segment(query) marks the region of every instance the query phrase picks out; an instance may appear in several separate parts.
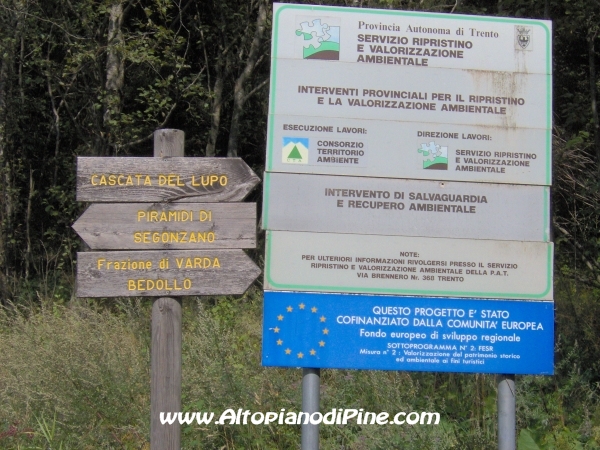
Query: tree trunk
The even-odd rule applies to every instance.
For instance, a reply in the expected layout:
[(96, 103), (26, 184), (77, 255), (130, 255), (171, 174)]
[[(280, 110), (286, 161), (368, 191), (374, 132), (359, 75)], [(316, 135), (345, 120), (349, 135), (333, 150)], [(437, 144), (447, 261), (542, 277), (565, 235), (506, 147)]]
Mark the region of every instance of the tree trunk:
[(121, 1), (116, 1), (110, 8), (108, 28), (106, 72), (106, 100), (104, 118), (104, 127), (107, 132), (108, 141), (115, 149), (115, 155), (118, 151), (115, 134), (115, 128), (112, 122), (113, 119), (117, 119), (122, 109), (121, 94), (124, 83), (124, 63), (122, 55), (123, 37), (122, 33), (123, 13), (123, 5)]
[(33, 174), (33, 170), (30, 166), (29, 173), (29, 192), (27, 204), (26, 215), (26, 249), (24, 261), (25, 265), (25, 280), (29, 279), (29, 272), (31, 261), (31, 253), (32, 253), (30, 225), (31, 221), (32, 206), (33, 198), (35, 194)]
[[(5, 160), (5, 125), (6, 103), (7, 63), (6, 55), (0, 58), (0, 172), (4, 182), (0, 184), (0, 199), (4, 207), (0, 209), (0, 269), (7, 269), (6, 258), (5, 234), (3, 225), (6, 217), (7, 195), (6, 189), (7, 187), (4, 172), (8, 169)], [(4, 283), (0, 283), (0, 295), (4, 298)], [(0, 278), (3, 276), (0, 273)]]
[(50, 97), (52, 110), (54, 117), (55, 139), (54, 162), (53, 186), (57, 186), (58, 166), (58, 158), (60, 146), (60, 116), (59, 111), (60, 105), (57, 109), (52, 89), (50, 77), (47, 78), (48, 93)]
[(244, 69), (236, 81), (234, 89), (234, 102), (229, 137), (227, 157), (236, 157), (238, 154), (238, 145), (240, 126), (240, 121), (244, 104), (247, 99), (245, 85), (255, 67), (259, 57), (259, 51), (266, 24), (267, 12), (266, 0), (259, 0), (259, 8), (257, 17), (255, 34), (248, 55)]
[(231, 65), (230, 63), (231, 59), (230, 54), (222, 55), (222, 58), (218, 61), (216, 69), (216, 77), (214, 85), (211, 112), (211, 128), (209, 132), (208, 140), (206, 148), (206, 157), (212, 157), (216, 156), (216, 143), (218, 136), (220, 125), (223, 100), (223, 95), (224, 79), (228, 76)]
[[(7, 235), (12, 230), (13, 212), (13, 200), (11, 168), (7, 148), (8, 138), (7, 140), (8, 129), (7, 125), (9, 113), (8, 100), (10, 97), (10, 84), (11, 74), (14, 63), (14, 46), (11, 40), (5, 40), (5, 46), (0, 46), (0, 175), (1, 179), (0, 186), (0, 287), (0, 294), (3, 299), (8, 298), (8, 280), (10, 273), (9, 254), (9, 250), (6, 239)], [(14, 27), (14, 22), (10, 19), (1, 26)]]
[(595, 39), (597, 34), (596, 30), (588, 35), (588, 47), (589, 69), (589, 82), (593, 122), (594, 138), (594, 147), (598, 171), (600, 174), (600, 126), (598, 114), (596, 96), (597, 98), (595, 60)]

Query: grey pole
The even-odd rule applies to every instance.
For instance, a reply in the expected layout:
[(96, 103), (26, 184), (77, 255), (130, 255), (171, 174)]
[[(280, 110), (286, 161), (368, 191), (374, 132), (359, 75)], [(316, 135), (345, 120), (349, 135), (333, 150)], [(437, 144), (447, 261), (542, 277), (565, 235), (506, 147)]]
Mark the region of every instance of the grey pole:
[(514, 375), (499, 375), (497, 379), (498, 381), (498, 396), (497, 400), (498, 416), (498, 450), (516, 450), (516, 403), (515, 380)]
[[(152, 310), (151, 372), (151, 450), (179, 450), (181, 433), (178, 420), (171, 425), (160, 423), (160, 412), (176, 413), (181, 411), (182, 351), (182, 304), (180, 298), (161, 297), (154, 300)], [(184, 157), (184, 132), (180, 130), (168, 129), (154, 131), (154, 157)]]
[[(308, 368), (303, 369), (302, 394), (302, 411), (310, 415), (315, 412), (319, 412), (320, 390), (320, 369)], [(319, 450), (319, 424), (304, 423), (304, 420), (301, 427), (301, 450)]]

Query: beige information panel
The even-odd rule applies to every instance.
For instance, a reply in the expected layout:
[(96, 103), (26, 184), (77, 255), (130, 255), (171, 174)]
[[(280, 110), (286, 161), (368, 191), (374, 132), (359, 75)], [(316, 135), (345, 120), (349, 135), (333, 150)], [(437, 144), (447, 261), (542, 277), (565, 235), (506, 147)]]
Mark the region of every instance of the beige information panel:
[(519, 299), (524, 300), (552, 300), (552, 273), (553, 243), (454, 239), (274, 231), (267, 231), (265, 289), (300, 291), (370, 293), (403, 295)]
[(275, 3), (274, 8), (273, 47), (272, 58), (309, 59), (314, 61), (335, 60), (370, 66), (380, 73), (398, 71), (404, 67), (441, 68), (536, 73), (551, 73), (550, 55), (551, 43), (551, 22), (518, 18), (488, 17), (372, 9), (283, 4)]
[(298, 174), (278, 173), (266, 173), (264, 178), (265, 192), (263, 207), (262, 225), (264, 229), (275, 230), (411, 236), (534, 241), (549, 241), (550, 188), (546, 186), (501, 185), (488, 183), (474, 183)]
[(307, 116), (294, 116), (278, 115), (270, 118), (272, 129), (267, 155), (266, 171), (305, 173), (377, 177), (466, 181), (521, 184), (551, 185), (551, 133), (550, 129), (434, 124), (425, 124), (407, 121), (372, 120)]
[(373, 67), (342, 62), (331, 63), (286, 59), (273, 61), (277, 64), (276, 83), (272, 88), (272, 114), (330, 117), (468, 125), (532, 128), (549, 128), (551, 104), (551, 75), (434, 68), (422, 69), (407, 66), (394, 76), (374, 72)]
[(271, 171), (524, 184), (551, 185), (551, 106), (552, 102), (551, 25), (550, 21), (304, 5), (275, 4), (266, 170)]

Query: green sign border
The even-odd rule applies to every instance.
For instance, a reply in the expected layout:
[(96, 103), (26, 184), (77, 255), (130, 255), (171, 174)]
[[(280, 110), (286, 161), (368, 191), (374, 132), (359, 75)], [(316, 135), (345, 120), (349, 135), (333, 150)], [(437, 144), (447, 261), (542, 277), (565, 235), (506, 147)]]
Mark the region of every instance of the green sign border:
[(551, 165), (552, 151), (551, 147), (552, 139), (551, 133), (552, 125), (552, 118), (551, 95), (552, 91), (551, 74), (551, 48), (550, 43), (551, 33), (545, 22), (529, 19), (502, 18), (494, 17), (459, 15), (388, 10), (382, 10), (362, 8), (338, 7), (307, 5), (284, 4), (278, 8), (274, 18), (271, 63), (270, 101), (269, 108), (269, 127), (267, 151), (266, 171), (271, 171), (273, 167), (273, 160), (274, 128), (273, 124), (275, 107), (275, 97), (277, 77), (277, 62), (279, 23), (279, 16), (281, 12), (290, 9), (301, 11), (350, 12), (364, 14), (436, 18), (450, 20), (457, 19), (488, 22), (497, 22), (534, 25), (541, 26), (546, 34), (546, 90), (547, 94), (546, 101), (547, 106), (546, 123), (546, 185), (551, 185)]

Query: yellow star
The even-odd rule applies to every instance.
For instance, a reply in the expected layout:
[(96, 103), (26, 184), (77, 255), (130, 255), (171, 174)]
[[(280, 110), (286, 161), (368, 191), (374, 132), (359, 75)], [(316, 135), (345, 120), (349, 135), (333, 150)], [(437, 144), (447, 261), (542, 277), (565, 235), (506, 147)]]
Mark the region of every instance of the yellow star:
[(290, 306), (287, 307), (287, 312), (292, 312), (293, 310), (294, 309)]
[(277, 320), (281, 321), (285, 318), (284, 317), (283, 315), (280, 315), (276, 317), (279, 319)]
[(280, 329), (277, 327), (276, 327), (272, 330), (276, 333), (279, 333)]
[(313, 349), (310, 350), (310, 355), (314, 355), (312, 356), (316, 355), (316, 351)]
[(325, 346), (325, 342), (321, 340), (319, 343), (320, 348), (321, 347), (324, 347)]
[(324, 330), (323, 328), (323, 334), (328, 335), (329, 331), (326, 327)]
[(300, 359), (302, 359), (304, 355), (301, 351), (300, 353), (297, 354), (297, 357)]
[(287, 355), (291, 354), (291, 349), (287, 348), (286, 350), (285, 348), (285, 352)]
[(277, 345), (282, 345), (283, 341), (280, 339), (276, 341), (277, 343)]
[(325, 322), (326, 320), (327, 319), (323, 316), (320, 317), (320, 322)]
[(311, 309), (312, 313), (316, 313), (318, 309), (316, 307), (312, 307)]
[(302, 304), (299, 304), (299, 309), (303, 310), (303, 308), (304, 310), (306, 305), (304, 303), (300, 303)]

